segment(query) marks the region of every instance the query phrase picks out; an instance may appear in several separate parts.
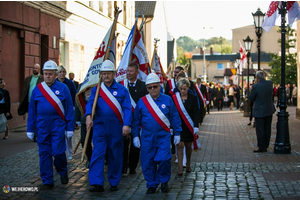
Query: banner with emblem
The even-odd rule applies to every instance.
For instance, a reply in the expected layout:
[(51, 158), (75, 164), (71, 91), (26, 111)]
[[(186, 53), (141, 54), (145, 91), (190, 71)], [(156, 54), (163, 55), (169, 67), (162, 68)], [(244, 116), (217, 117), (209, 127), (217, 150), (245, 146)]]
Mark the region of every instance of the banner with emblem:
[(167, 78), (164, 72), (163, 68), (161, 64), (160, 59), (157, 53), (156, 47), (156, 43), (155, 42), (155, 46), (153, 55), (151, 65), (151, 69), (155, 71), (155, 72), (158, 76), (160, 79), (160, 84), (162, 89), (164, 89), (164, 81), (167, 81)]
[[(108, 59), (112, 61), (115, 65), (115, 38), (113, 38), (113, 40), (110, 45), (109, 43), (108, 45), (109, 40), (112, 30), (114, 31), (114, 24), (112, 24), (112, 25), (108, 31), (101, 44), (91, 64), (83, 82), (81, 84), (80, 90), (77, 94), (76, 97), (76, 101), (79, 108), (82, 114), (86, 113), (85, 112), (85, 104), (83, 98), (81, 94), (91, 88), (97, 85), (99, 81), (99, 77), (101, 65), (104, 60), (105, 54), (109, 46), (109, 52)], [(113, 32), (113, 36), (115, 35)]]
[(119, 66), (117, 70), (116, 79), (117, 82), (120, 82), (126, 78), (126, 71), (129, 63), (136, 63), (139, 65), (140, 69), (139, 73), (138, 78), (139, 79), (145, 82), (146, 80), (147, 75), (150, 73), (150, 69), (149, 62), (147, 54), (140, 32), (137, 27), (137, 23), (136, 21), (129, 35), (123, 55)]

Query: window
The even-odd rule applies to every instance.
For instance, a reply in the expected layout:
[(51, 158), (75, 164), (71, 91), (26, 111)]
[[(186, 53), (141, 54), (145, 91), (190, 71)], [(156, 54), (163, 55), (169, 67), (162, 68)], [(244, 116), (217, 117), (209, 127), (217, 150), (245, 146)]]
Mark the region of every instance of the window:
[(218, 63), (217, 66), (217, 70), (224, 70), (224, 64), (222, 63)]

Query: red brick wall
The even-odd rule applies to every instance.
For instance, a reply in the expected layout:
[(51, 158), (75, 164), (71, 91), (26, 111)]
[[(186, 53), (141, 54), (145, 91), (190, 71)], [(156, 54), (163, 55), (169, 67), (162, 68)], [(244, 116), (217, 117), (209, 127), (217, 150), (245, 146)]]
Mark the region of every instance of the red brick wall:
[[(48, 59), (55, 60), (58, 64), (59, 54), (60, 22), (60, 19), (54, 17), (43, 13), (38, 10), (18, 2), (8, 1), (0, 1), (0, 77), (5, 75), (6, 89), (10, 92), (11, 100), (11, 112), (14, 118), (8, 122), (10, 128), (13, 128), (26, 125), (26, 120), (23, 119), (23, 116), (18, 116), (17, 111), (25, 78), (32, 74), (32, 68), (35, 63), (39, 63), (42, 68), (43, 64), (41, 62), (41, 35), (47, 35), (49, 39), (48, 44)], [(12, 28), (14, 36), (9, 38), (12, 43), (19, 43), (20, 45), (12, 46), (14, 45), (3, 42), (3, 25), (7, 33), (7, 28)], [(53, 36), (56, 36), (56, 49), (53, 49)], [(15, 60), (20, 63), (12, 66), (7, 65)], [(20, 31), (24, 31), (24, 36), (21, 36)], [(3, 49), (5, 49), (5, 58), (3, 54)], [(3, 66), (3, 61), (6, 61), (5, 66)], [(21, 56), (14, 56), (18, 54)]]

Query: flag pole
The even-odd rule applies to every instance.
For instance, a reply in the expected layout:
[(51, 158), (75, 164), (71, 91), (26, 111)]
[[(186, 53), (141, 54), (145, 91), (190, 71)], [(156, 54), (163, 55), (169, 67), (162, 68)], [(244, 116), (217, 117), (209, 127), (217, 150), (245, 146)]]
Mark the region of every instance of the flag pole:
[[(116, 27), (117, 21), (119, 14), (123, 11), (118, 9), (120, 8), (116, 7), (115, 10), (115, 17), (112, 28), (110, 35), (109, 41), (108, 42), (108, 46), (105, 55), (103, 62), (104, 61), (108, 58), (110, 50), (111, 44), (112, 41), (114, 36)], [(95, 97), (93, 104), (92, 111), (91, 119), (93, 120), (95, 112), (95, 110), (99, 94), (99, 92), (102, 81), (100, 74), (99, 72), (99, 80)], [(87, 144), (89, 137), (91, 129), (91, 125), (88, 129), (85, 140), (83, 151), (82, 150), (81, 162), (83, 162), (87, 146)]]

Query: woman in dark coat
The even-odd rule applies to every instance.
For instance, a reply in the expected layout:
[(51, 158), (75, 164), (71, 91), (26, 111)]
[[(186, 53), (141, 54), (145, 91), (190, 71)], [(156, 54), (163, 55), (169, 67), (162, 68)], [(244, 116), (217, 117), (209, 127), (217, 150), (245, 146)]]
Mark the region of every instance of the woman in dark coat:
[[(5, 85), (5, 81), (1, 78), (0, 79), (0, 89), (3, 94), (3, 98), (0, 101), (0, 114), (4, 114), (7, 119), (8, 120), (12, 118), (12, 116), (10, 112), (11, 105), (10, 100), (10, 96), (8, 91), (4, 89)], [(6, 123), (6, 129), (4, 138), (3, 138), (4, 140), (8, 138), (8, 126)]]
[[(180, 115), (182, 126), (182, 132), (180, 133), (181, 141), (178, 145), (178, 149), (177, 152), (179, 169), (178, 176), (182, 176), (183, 170), (183, 152), (184, 146), (186, 149), (186, 171), (187, 173), (191, 172), (190, 159), (191, 159), (192, 147), (192, 143), (194, 140), (194, 133), (195, 135), (199, 131), (198, 126), (199, 122), (200, 112), (198, 105), (197, 97), (194, 95), (188, 92), (190, 86), (190, 82), (187, 78), (183, 78), (178, 81), (178, 88), (180, 92), (180, 98), (185, 109), (192, 120), (194, 124), (193, 131), (192, 133), (188, 126)], [(173, 99), (175, 98), (176, 94), (173, 94)], [(178, 110), (178, 108), (176, 104), (175, 102), (175, 104)]]

